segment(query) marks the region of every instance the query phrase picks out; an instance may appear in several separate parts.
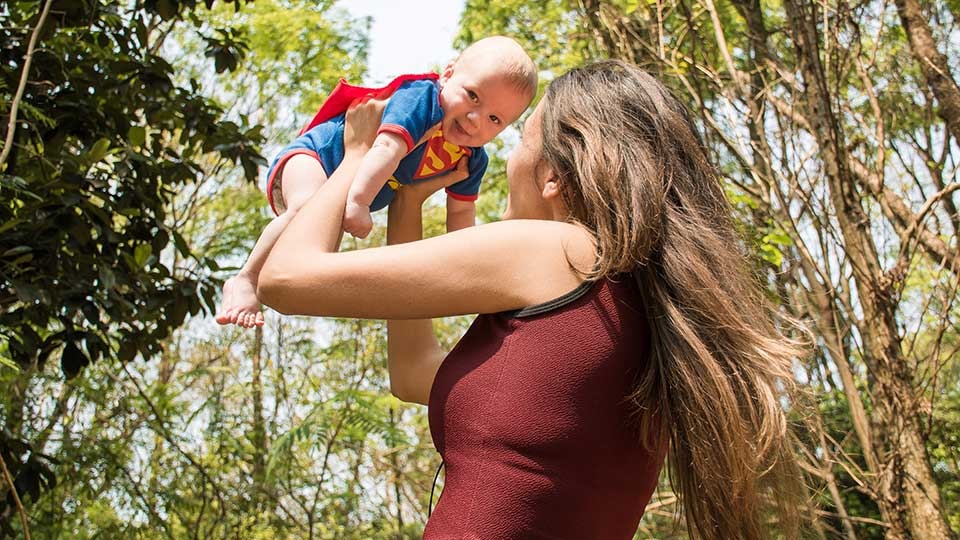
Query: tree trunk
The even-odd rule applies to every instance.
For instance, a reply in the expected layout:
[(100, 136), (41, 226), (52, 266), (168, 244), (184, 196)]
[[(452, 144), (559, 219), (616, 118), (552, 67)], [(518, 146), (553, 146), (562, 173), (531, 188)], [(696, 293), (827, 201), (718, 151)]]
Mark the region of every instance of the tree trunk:
[(937, 49), (931, 29), (920, 7), (918, 0), (895, 0), (899, 15), (910, 42), (911, 48), (930, 89), (938, 101), (940, 117), (945, 121), (949, 132), (956, 140), (960, 142), (960, 88), (951, 75), (947, 58)]
[[(844, 390), (850, 400), (852, 418), (871, 476), (867, 479), (888, 528), (887, 538), (950, 539), (950, 529), (940, 511), (940, 497), (925, 447), (922, 427), (924, 414), (914, 395), (917, 391), (908, 361), (903, 355), (896, 322), (899, 277), (885, 272), (873, 238), (870, 219), (861, 205), (864, 196), (876, 195), (886, 215), (900, 231), (916, 214), (884, 186), (882, 178), (865, 175), (849, 154), (820, 55), (823, 51), (817, 26), (821, 15), (814, 4), (800, 0), (786, 1), (788, 24), (785, 31), (796, 48), (800, 77), (794, 77), (780, 59), (764, 59), (766, 43), (762, 7), (753, 0), (736, 0), (734, 4), (746, 21), (756, 69), (746, 78), (731, 61), (726, 62), (751, 117), (747, 123), (753, 153), (749, 173), (760, 182), (777, 182), (766, 145), (763, 99), (774, 100), (776, 92), (769, 92), (769, 81), (781, 79), (788, 81), (788, 88), (802, 92), (802, 97), (794, 100), (793, 108), (815, 140), (831, 205), (847, 260), (852, 269), (857, 299), (864, 320), (856, 324), (862, 339), (864, 362), (871, 378), (873, 410), (868, 414), (862, 403), (840, 339), (841, 334), (833, 319), (823, 321), (830, 331), (828, 350), (836, 360)], [(580, 0), (580, 8), (587, 25), (609, 56), (649, 66), (653, 49), (643, 23), (600, 0)], [(915, 227), (912, 234), (924, 251), (956, 272), (956, 253), (925, 227)], [(823, 317), (831, 317), (829, 286), (808, 296)], [(775, 73), (764, 73), (761, 66), (778, 66)], [(682, 1), (674, 9), (683, 10), (688, 7)], [(692, 30), (697, 21), (687, 20)], [(696, 31), (688, 39), (696, 40)]]
[(864, 320), (870, 324), (861, 326), (865, 363), (875, 379), (874, 435), (880, 439), (883, 455), (878, 456), (880, 469), (878, 505), (888, 526), (887, 539), (909, 538), (935, 540), (952, 538), (949, 527), (941, 513), (938, 486), (934, 480), (920, 427), (922, 414), (915, 399), (911, 371), (901, 351), (895, 316), (897, 301), (894, 283), (884, 275), (870, 229), (870, 222), (861, 205), (861, 196), (856, 189), (857, 184), (845, 158), (845, 146), (820, 59), (816, 7), (803, 5), (799, 0), (786, 0), (785, 6), (804, 80), (804, 106), (820, 151), (824, 172), (830, 191), (830, 198), (851, 265)]
[[(748, 123), (754, 166), (762, 178), (771, 186), (777, 179), (771, 166), (773, 153), (769, 146), (763, 113), (764, 95), (767, 90), (764, 80), (774, 80), (775, 74), (766, 73), (764, 66), (773, 64), (767, 47), (768, 33), (765, 25), (762, 7), (759, 0), (734, 0), (734, 5), (746, 21), (754, 69), (749, 82), (750, 96), (744, 96), (750, 111)], [(876, 462), (866, 413), (843, 347), (841, 346), (840, 333), (835, 324), (840, 320), (833, 305), (834, 301), (823, 286), (807, 258), (801, 256), (801, 269), (804, 273), (811, 289), (808, 297), (817, 314), (817, 326), (824, 338), (827, 347), (840, 373), (843, 389), (849, 404), (854, 428), (863, 451), (868, 470), (876, 473)]]
[(956, 275), (960, 275), (960, 253), (957, 249), (953, 249), (939, 236), (928, 229), (923, 223), (915, 222), (918, 216), (912, 211), (904, 200), (885, 186), (881, 175), (871, 172), (865, 166), (852, 157), (849, 161), (855, 178), (874, 195), (880, 204), (882, 210), (898, 234), (903, 234), (912, 226), (914, 230), (912, 235), (916, 240), (919, 247), (932, 259)]
[(263, 510), (263, 503), (266, 492), (266, 434), (263, 407), (263, 393), (261, 376), (262, 372), (263, 331), (261, 326), (256, 326), (255, 330), (252, 359), (252, 373), (253, 427), (252, 435), (253, 453), (252, 459), (253, 463), (253, 483), (254, 507), (258, 512)]
[(816, 313), (815, 322), (818, 333), (822, 336), (827, 350), (832, 358), (839, 373), (844, 393), (847, 399), (850, 410), (851, 420), (869, 472), (874, 474), (878, 473), (877, 460), (867, 414), (854, 378), (853, 372), (849, 364), (848, 352), (841, 339), (842, 331), (838, 326), (840, 317), (834, 306), (835, 301), (832, 297), (832, 293), (822, 286), (808, 259), (801, 258), (801, 267), (809, 285), (806, 296), (812, 312)]

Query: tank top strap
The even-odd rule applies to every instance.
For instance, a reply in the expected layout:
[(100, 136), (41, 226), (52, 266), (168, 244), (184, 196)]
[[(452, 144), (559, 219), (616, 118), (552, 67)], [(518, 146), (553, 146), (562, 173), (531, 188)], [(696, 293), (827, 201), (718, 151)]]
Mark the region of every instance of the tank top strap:
[(574, 302), (588, 293), (597, 281), (588, 281), (583, 282), (574, 289), (558, 297), (539, 304), (511, 311), (503, 312), (502, 315), (509, 318), (521, 318), (530, 317), (543, 314), (561, 308)]

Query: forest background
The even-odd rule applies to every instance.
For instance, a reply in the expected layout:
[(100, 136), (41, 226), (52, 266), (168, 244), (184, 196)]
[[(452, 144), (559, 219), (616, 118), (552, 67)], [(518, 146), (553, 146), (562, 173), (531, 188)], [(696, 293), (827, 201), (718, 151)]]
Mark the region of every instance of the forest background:
[[(242, 260), (269, 217), (261, 191), (265, 146), (289, 138), (341, 76), (361, 81), (366, 69), (370, 19), (352, 17), (330, 0), (10, 0), (0, 5), (0, 403), (0, 538), (417, 538), (422, 532), (440, 459), (432, 447), (424, 409), (391, 398), (385, 378), (384, 322), (269, 317), (263, 330), (221, 329), (210, 321), (220, 281)], [(493, 33), (507, 33), (522, 41), (548, 79), (592, 59), (620, 57), (654, 72), (688, 105), (725, 180), (757, 277), (780, 308), (809, 322), (818, 337), (814, 352), (794, 366), (800, 391), (784, 395), (809, 492), (804, 537), (948, 539), (960, 535), (960, 256), (957, 235), (960, 225), (960, 0), (468, 0), (454, 47)], [(687, 538), (669, 482), (664, 478), (637, 532), (637, 538)], [(504, 141), (498, 139), (480, 203), (480, 221), (496, 221), (505, 203)], [(446, 345), (456, 342), (470, 318), (437, 321), (436, 331)], [(426, 220), (430, 235), (442, 231), (442, 204), (431, 205)], [(348, 250), (383, 243), (383, 226), (367, 242), (346, 241)]]

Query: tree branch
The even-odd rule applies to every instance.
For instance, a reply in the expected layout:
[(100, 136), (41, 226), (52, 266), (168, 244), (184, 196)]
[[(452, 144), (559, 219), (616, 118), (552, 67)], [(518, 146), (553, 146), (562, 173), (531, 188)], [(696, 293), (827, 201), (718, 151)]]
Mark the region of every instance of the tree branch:
[(24, 535), (26, 540), (31, 540), (26, 513), (21, 500), (17, 491), (10, 473), (7, 467), (4, 459), (0, 456), (0, 464), (4, 477), (13, 496), (19, 515), (23, 529)]
[(947, 58), (936, 47), (931, 29), (917, 0), (897, 0), (896, 5), (903, 25), (910, 42), (911, 48), (930, 89), (936, 98), (939, 105), (939, 115), (945, 122), (949, 133), (960, 142), (960, 90), (950, 71)]
[(12, 102), (11, 107), (5, 142), (2, 151), (0, 151), (0, 171), (5, 170), (4, 166), (12, 147), (16, 126), (19, 105), (23, 95), (29, 74), (29, 70), (32, 62), (34, 50), (42, 27), (50, 10), (53, 0), (47, 0), (42, 10), (37, 24), (32, 33), (28, 44), (27, 51), (24, 57), (24, 64), (17, 90)]

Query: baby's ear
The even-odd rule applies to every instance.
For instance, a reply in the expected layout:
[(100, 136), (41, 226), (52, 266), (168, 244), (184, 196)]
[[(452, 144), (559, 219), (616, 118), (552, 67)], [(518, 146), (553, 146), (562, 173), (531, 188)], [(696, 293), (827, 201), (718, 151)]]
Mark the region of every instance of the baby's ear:
[(452, 59), (446, 66), (443, 70), (440, 75), (440, 82), (445, 83), (453, 74), (454, 69), (456, 61)]

